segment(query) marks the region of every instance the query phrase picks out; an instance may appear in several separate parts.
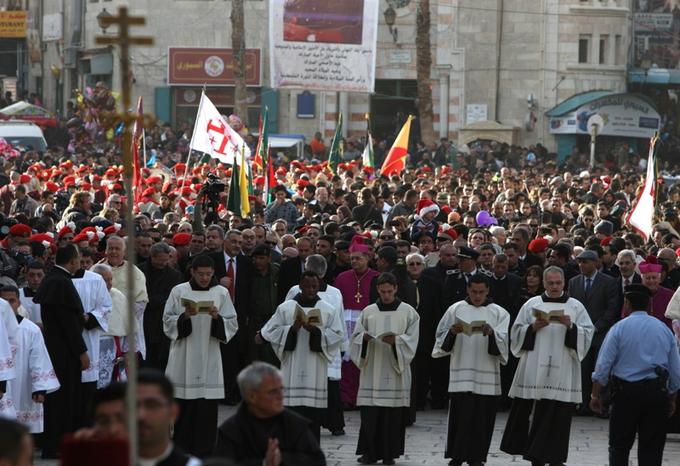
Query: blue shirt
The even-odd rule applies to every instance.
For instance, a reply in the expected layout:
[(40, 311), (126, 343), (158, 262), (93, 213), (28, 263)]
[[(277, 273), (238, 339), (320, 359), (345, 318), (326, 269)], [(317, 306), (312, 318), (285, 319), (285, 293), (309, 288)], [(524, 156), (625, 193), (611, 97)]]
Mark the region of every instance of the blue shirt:
[(609, 331), (600, 350), (592, 380), (596, 381), (602, 385), (607, 385), (610, 374), (628, 382), (634, 382), (647, 379), (653, 379), (659, 377), (654, 371), (656, 366), (661, 366), (669, 372), (668, 389), (670, 393), (676, 392), (680, 387), (680, 359), (677, 342), (673, 334), (663, 322), (643, 311), (636, 311), (613, 326)]

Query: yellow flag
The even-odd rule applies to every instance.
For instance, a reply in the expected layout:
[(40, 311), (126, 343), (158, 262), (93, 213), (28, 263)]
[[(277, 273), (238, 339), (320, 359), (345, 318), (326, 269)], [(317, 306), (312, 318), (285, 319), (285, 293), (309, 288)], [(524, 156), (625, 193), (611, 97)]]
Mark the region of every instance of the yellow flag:
[(248, 186), (248, 181), (246, 171), (248, 168), (245, 161), (245, 146), (242, 146), (241, 157), (241, 164), (239, 172), (239, 192), (241, 200), (241, 217), (245, 218), (249, 215), (250, 211), (249, 197)]

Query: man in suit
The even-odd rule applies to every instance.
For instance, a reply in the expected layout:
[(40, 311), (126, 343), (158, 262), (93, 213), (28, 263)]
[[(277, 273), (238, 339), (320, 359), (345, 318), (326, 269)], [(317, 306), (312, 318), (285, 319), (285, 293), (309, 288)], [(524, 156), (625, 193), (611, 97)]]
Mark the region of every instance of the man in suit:
[(524, 264), (524, 269), (534, 265), (544, 266), (543, 259), (527, 250), (528, 245), (530, 241), (530, 234), (527, 228), (518, 226), (514, 229), (510, 238), (510, 242), (514, 243), (517, 247), (520, 263)]
[(240, 370), (247, 365), (248, 342), (245, 338), (248, 334), (247, 323), (249, 314), (250, 282), (252, 271), (252, 264), (250, 258), (242, 253), (242, 233), (238, 230), (229, 230), (225, 236), (223, 251), (209, 255), (215, 263), (215, 277), (221, 285), (227, 288), (236, 311), (239, 329), (236, 334), (228, 343), (220, 345), (225, 383), (225, 399), (228, 404), (236, 404), (239, 399), (236, 377)]
[[(510, 315), (510, 328), (514, 322), (523, 303), (519, 299), (520, 296), (519, 291), (522, 286), (522, 279), (517, 275), (508, 271), (508, 257), (504, 254), (498, 254), (493, 257), (492, 269), (493, 273), (490, 279), (490, 290), (489, 297), (497, 304), (505, 309)], [(501, 381), (502, 397), (500, 403), (502, 409), (509, 409), (511, 401), (508, 396), (518, 362), (518, 359), (512, 355), (509, 355), (507, 364), (501, 366)]]
[(303, 271), (306, 258), (314, 253), (313, 242), (309, 237), (304, 236), (299, 238), (296, 243), (296, 248), (298, 251), (298, 256), (294, 257), (282, 262), (279, 274), (278, 291), (278, 304), (281, 304), (285, 299), (290, 288), (298, 284)]
[(589, 399), (592, 384), (591, 375), (594, 369), (600, 347), (608, 330), (618, 319), (621, 306), (619, 300), (619, 292), (615, 279), (598, 271), (599, 258), (596, 252), (591, 250), (584, 250), (577, 258), (578, 265), (581, 273), (569, 281), (569, 296), (578, 300), (584, 305), (595, 327), (595, 332), (590, 350), (581, 363), (583, 402), (579, 412), (584, 415), (590, 414)]
[(637, 283), (638, 284), (642, 282), (641, 277), (635, 270), (637, 265), (636, 260), (636, 255), (634, 251), (630, 249), (624, 249), (618, 253), (615, 263), (617, 265), (621, 275), (617, 280), (617, 288), (619, 292), (620, 301), (622, 304), (623, 300), (624, 288), (629, 285)]

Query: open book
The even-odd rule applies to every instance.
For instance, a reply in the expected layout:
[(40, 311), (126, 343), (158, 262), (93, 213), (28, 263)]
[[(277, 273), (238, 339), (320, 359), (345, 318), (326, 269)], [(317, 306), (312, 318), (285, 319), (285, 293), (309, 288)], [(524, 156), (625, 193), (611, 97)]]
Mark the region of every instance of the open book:
[(564, 316), (564, 309), (558, 309), (549, 311), (545, 311), (535, 308), (532, 311), (533, 316), (538, 320), (539, 319), (546, 320), (550, 322), (559, 322), (560, 317)]
[(310, 309), (306, 314), (302, 307), (296, 304), (296, 307), (294, 319), (302, 321), (303, 323), (319, 327), (323, 325), (322, 317), (320, 309), (314, 308)]
[(479, 333), (483, 333), (483, 328), (486, 324), (486, 320), (478, 320), (467, 322), (457, 317), (456, 324), (461, 325), (463, 328), (462, 334), (463, 333), (468, 336)]
[(182, 307), (187, 308), (187, 307), (200, 313), (209, 313), (214, 306), (213, 301), (195, 301), (188, 298), (181, 298), (181, 303)]

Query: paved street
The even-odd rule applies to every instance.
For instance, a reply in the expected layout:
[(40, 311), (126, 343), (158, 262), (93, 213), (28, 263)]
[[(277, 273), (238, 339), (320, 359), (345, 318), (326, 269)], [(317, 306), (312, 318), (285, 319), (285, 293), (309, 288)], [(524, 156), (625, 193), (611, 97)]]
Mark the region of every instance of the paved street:
[[(398, 460), (397, 464), (405, 466), (424, 465), (446, 465), (447, 461), (443, 458), (446, 434), (446, 416), (444, 410), (436, 411), (419, 412), (416, 424), (407, 429), (406, 455)], [(607, 464), (607, 421), (594, 418), (575, 417), (573, 422), (568, 465), (599, 465), (603, 466)], [(342, 437), (333, 437), (327, 431), (322, 433), (322, 445), (327, 457), (329, 466), (357, 465), (355, 451), (359, 427), (359, 413), (355, 411), (346, 413), (347, 435)], [(512, 457), (500, 451), (499, 446), (503, 428), (507, 417), (507, 413), (500, 413), (497, 419), (493, 440), (487, 466), (499, 466), (511, 464), (528, 465), (521, 457)], [(680, 437), (676, 434), (670, 436), (665, 448), (664, 465), (677, 465), (680, 457)], [(233, 409), (222, 406), (220, 410), (220, 421), (229, 416)], [(57, 466), (57, 462), (37, 461), (36, 466)], [(636, 465), (636, 456), (633, 452), (631, 464)]]

